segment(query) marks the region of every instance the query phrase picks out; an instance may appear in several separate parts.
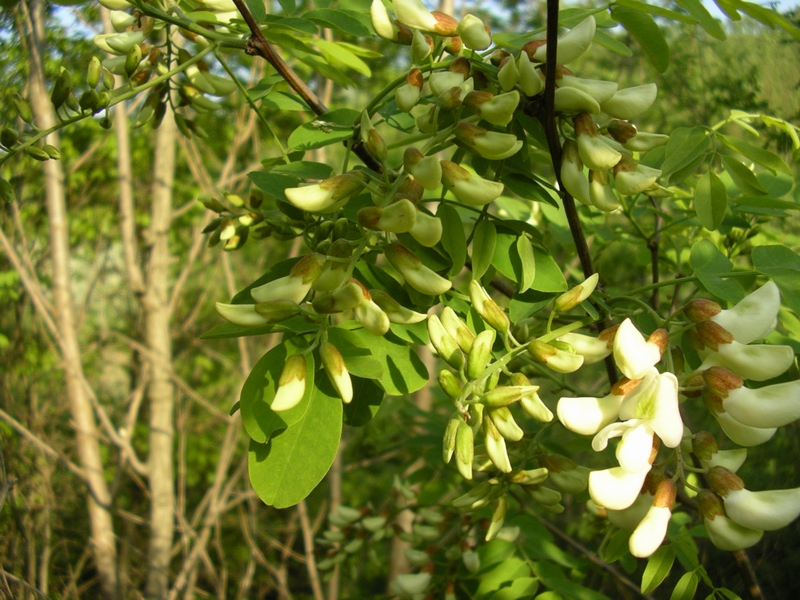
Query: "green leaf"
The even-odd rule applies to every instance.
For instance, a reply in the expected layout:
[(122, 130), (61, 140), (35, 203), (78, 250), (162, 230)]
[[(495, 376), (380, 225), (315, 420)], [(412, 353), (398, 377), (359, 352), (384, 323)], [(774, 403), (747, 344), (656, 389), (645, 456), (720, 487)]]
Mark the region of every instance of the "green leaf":
[(722, 162), (736, 187), (743, 193), (757, 196), (760, 195), (766, 195), (767, 191), (758, 180), (753, 172), (741, 162), (731, 156), (721, 156)]
[(504, 233), (498, 233), (496, 236), (496, 241), (492, 264), (500, 273), (517, 283), (521, 272), (521, 263), (515, 246), (518, 235)]
[(5, 203), (12, 203), (15, 198), (15, 192), (13, 186), (5, 179), (0, 176), (0, 199)]
[[(362, 329), (344, 329), (344, 325), (355, 328), (358, 324), (350, 322), (329, 330), (329, 341), (335, 345), (342, 354), (349, 371), (357, 376), (374, 379), (389, 395), (402, 395), (416, 392), (427, 384), (429, 376), (426, 368), (414, 349), (391, 333), (381, 336), (377, 336)], [(365, 367), (364, 363), (352, 360), (354, 356), (372, 359), (377, 362), (380, 368), (374, 371)]]
[(516, 249), (520, 257), (522, 270), (519, 285), (519, 291), (523, 292), (530, 288), (534, 281), (536, 274), (536, 259), (531, 242), (526, 236), (522, 235), (517, 238)]
[(776, 154), (772, 152), (752, 145), (738, 138), (717, 134), (717, 138), (734, 151), (770, 170), (773, 174), (777, 174), (779, 171), (791, 176), (792, 172), (791, 168)]
[(286, 111), (294, 111), (303, 112), (309, 109), (298, 96), (280, 91), (273, 91), (262, 98), (262, 105), (275, 110)]
[(641, 590), (643, 594), (649, 594), (657, 588), (669, 574), (675, 559), (675, 554), (672, 546), (662, 546), (649, 558), (642, 577), (642, 581)]
[(328, 471), (338, 451), (342, 424), (342, 401), (332, 390), (324, 375), (321, 372), (316, 385), (308, 385), (312, 392), (307, 410), (301, 419), (265, 444), (251, 440), (248, 453), (248, 466), (250, 482), (254, 490), (267, 505), (282, 508), (293, 506), (305, 498), (319, 483)]
[(496, 230), (492, 221), (488, 219), (482, 219), (475, 227), (472, 244), (472, 269), (474, 278), (479, 279), (484, 275), (491, 264), (496, 243)]
[(363, 22), (357, 13), (351, 11), (323, 8), (304, 12), (304, 18), (328, 28), (335, 29), (343, 33), (359, 37), (371, 38), (373, 32)]
[(687, 15), (658, 6), (635, 0), (615, 0), (617, 6), (624, 6), (637, 11), (648, 13), (668, 19), (680, 21), (685, 23), (694, 24), (697, 20)]
[(530, 576), (530, 569), (526, 562), (516, 557), (511, 557), (499, 563), (493, 568), (482, 576), (476, 594), (475, 598), (489, 598), (495, 592), (505, 587), (516, 579)]
[(310, 161), (296, 161), (276, 166), (271, 171), (272, 173), (283, 174), (306, 180), (320, 179), (325, 179), (333, 175), (333, 168), (328, 164)]
[(726, 588), (718, 588), (716, 591), (729, 600), (742, 600), (741, 597), (731, 590)]
[[(293, 13), (295, 9), (295, 0), (278, 0), (285, 14), (289, 15)], [(262, 0), (248, 0), (248, 4), (252, 4), (261, 3), (263, 4)]]
[(566, 280), (561, 269), (551, 255), (537, 246), (532, 247), (535, 257), (536, 268), (535, 266), (536, 275), (532, 285), (532, 289), (544, 292), (559, 292), (566, 291), (568, 287)]
[(719, 21), (711, 15), (700, 0), (676, 0), (676, 3), (683, 8), (698, 21), (701, 27), (711, 36), (719, 40), (726, 40), (726, 35)]
[(714, 2), (723, 14), (725, 14), (729, 19), (733, 21), (737, 21), (741, 20), (741, 16), (736, 10), (738, 2), (737, 0), (714, 0)]
[[(712, 143), (705, 129), (700, 127), (692, 128), (677, 128), (671, 132), (665, 150), (665, 159), (661, 166), (662, 177), (669, 177), (681, 169), (691, 164), (699, 158), (705, 156), (712, 148)], [(671, 179), (669, 183), (674, 183)]]
[(767, 245), (755, 247), (752, 252), (752, 258), (755, 269), (773, 279), (780, 289), (783, 303), (790, 308), (798, 315), (800, 315), (800, 255), (784, 245)]
[(669, 66), (670, 59), (669, 52), (669, 47), (660, 29), (651, 16), (639, 10), (616, 5), (611, 10), (611, 17), (622, 25), (640, 45), (652, 64), (659, 72), (664, 73)]
[(284, 202), (288, 202), (284, 192), (287, 188), (297, 187), (301, 183), (301, 179), (298, 177), (271, 172), (255, 171), (248, 174), (248, 178), (261, 190), (273, 197)]
[(535, 315), (551, 302), (554, 295), (551, 293), (540, 292), (535, 290), (529, 290), (524, 293), (514, 295), (509, 304), (509, 316), (512, 322), (518, 322)]
[(586, 587), (580, 585), (568, 579), (562, 569), (556, 565), (547, 561), (539, 561), (534, 563), (533, 568), (535, 573), (546, 587), (561, 594), (565, 599), (574, 600), (608, 600), (606, 596)]
[(670, 600), (692, 600), (696, 592), (699, 581), (697, 574), (693, 571), (691, 571), (684, 574), (680, 579), (671, 593)]
[(258, 23), (262, 23), (265, 19), (267, 14), (265, 6), (263, 0), (246, 0), (247, 7), (252, 15)]
[(370, 77), (372, 73), (369, 67), (364, 61), (348, 50), (337, 43), (319, 39), (314, 42), (329, 62), (350, 68), (367, 77)]
[(311, 122), (303, 124), (290, 134), (288, 142), (289, 147), (294, 150), (308, 150), (323, 147), (334, 143), (341, 142), (351, 137), (353, 133), (353, 124), (360, 115), (358, 111), (344, 108), (331, 111)]
[(619, 55), (627, 57), (633, 55), (632, 51), (629, 47), (610, 35), (604, 31), (597, 29), (594, 38), (594, 42)]
[(352, 376), (351, 378), (353, 386), (353, 398), (351, 402), (343, 405), (344, 415), (344, 423), (350, 426), (359, 427), (366, 425), (375, 415), (379, 409), (385, 395), (384, 391), (375, 383), (371, 380)]
[(512, 174), (503, 176), (501, 180), (509, 190), (521, 198), (537, 202), (545, 202), (554, 206), (558, 206), (558, 204), (550, 194), (536, 181), (517, 172)]
[(452, 206), (448, 204), (442, 204), (437, 211), (437, 216), (441, 219), (443, 227), (441, 242), (452, 263), (448, 273), (452, 276), (457, 275), (462, 269), (466, 261), (466, 240), (462, 220), (458, 211)]
[(601, 547), (600, 557), (606, 562), (611, 564), (619, 560), (623, 557), (629, 555), (629, 540), (632, 532), (621, 529), (615, 529), (610, 535), (605, 543)]
[(513, 580), (510, 585), (499, 589), (489, 597), (492, 600), (518, 600), (521, 598), (530, 598), (537, 590), (539, 585), (538, 580), (532, 577), (520, 577)]
[(700, 222), (705, 228), (712, 231), (717, 229), (721, 224), (727, 210), (728, 202), (727, 192), (721, 179), (714, 172), (707, 172), (700, 179), (695, 189), (694, 200), (695, 211)]
[(735, 280), (727, 279), (722, 279), (721, 275), (729, 274), (732, 269), (732, 264), (728, 258), (724, 256), (709, 239), (701, 239), (692, 246), (690, 254), (690, 262), (698, 279), (707, 290), (718, 297), (731, 302), (737, 302), (744, 297), (743, 289)]
[(275, 395), (282, 368), (288, 357), (298, 352), (304, 344), (301, 338), (293, 338), (280, 344), (265, 354), (254, 366), (244, 384), (240, 396), (240, 408), (243, 424), (249, 436), (255, 441), (264, 444), (277, 431), (285, 429), (302, 419), (309, 406), (310, 400), (314, 392), (314, 359), (312, 354), (306, 354), (306, 388), (304, 397), (299, 404), (287, 411), (275, 412), (269, 407)]
[(738, 10), (740, 10), (752, 18), (773, 28), (777, 26), (785, 30), (797, 40), (800, 40), (800, 29), (775, 10), (749, 2), (741, 2), (737, 0), (734, 4)]

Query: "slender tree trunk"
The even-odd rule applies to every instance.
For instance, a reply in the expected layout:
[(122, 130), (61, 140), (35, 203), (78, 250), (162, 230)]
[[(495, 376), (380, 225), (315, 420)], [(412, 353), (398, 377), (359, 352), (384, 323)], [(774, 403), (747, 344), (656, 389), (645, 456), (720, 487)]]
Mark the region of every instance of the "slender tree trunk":
[[(91, 531), (89, 538), (104, 598), (119, 598), (116, 564), (116, 549), (111, 512), (111, 498), (107, 484), (103, 476), (103, 468), (94, 414), (84, 384), (84, 376), (72, 302), (70, 282), (70, 253), (63, 169), (58, 161), (51, 160), (44, 163), (45, 201), (47, 209), (52, 267), (52, 286), (54, 314), (60, 335), (58, 342), (65, 370), (66, 389), (80, 463), (86, 475), (89, 488), (87, 499)], [(55, 125), (55, 113), (45, 85), (43, 65), (44, 5), (40, 0), (29, 0), (21, 6), (26, 24), (30, 61), (30, 98), (32, 110), (39, 126), (44, 129)], [(57, 136), (51, 134), (46, 141), (57, 146)]]
[(171, 547), (173, 542), (175, 501), (173, 455), (174, 425), (174, 391), (171, 376), (172, 352), (169, 301), (169, 254), (168, 237), (172, 215), (172, 205), (175, 164), (176, 127), (173, 113), (169, 107), (156, 135), (150, 226), (148, 233), (149, 257), (146, 267), (146, 287), (144, 296), (145, 324), (145, 336), (151, 362), (150, 384), (148, 390), (149, 405), (150, 445), (148, 468), (151, 497), (150, 534), (146, 596), (152, 599), (166, 598), (169, 590), (169, 571)]

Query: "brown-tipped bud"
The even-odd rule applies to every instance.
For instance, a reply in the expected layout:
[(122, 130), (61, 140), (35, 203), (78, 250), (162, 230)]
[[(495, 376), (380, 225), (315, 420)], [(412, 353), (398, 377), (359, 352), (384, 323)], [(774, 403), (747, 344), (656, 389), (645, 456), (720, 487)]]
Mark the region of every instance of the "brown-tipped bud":
[(722, 498), (712, 491), (707, 489), (701, 489), (698, 493), (696, 497), (698, 509), (704, 519), (713, 520), (718, 516), (725, 516), (724, 505)]
[(296, 354), (287, 358), (280, 376), (275, 396), (270, 405), (271, 409), (276, 412), (286, 411), (297, 405), (302, 399), (305, 393), (306, 383), (306, 373), (307, 365), (305, 355), (301, 354)]
[(449, 307), (445, 307), (441, 315), (441, 321), (445, 328), (456, 341), (463, 352), (469, 353), (471, 349), (476, 336), (458, 316), (453, 309)]
[(677, 490), (675, 483), (669, 479), (664, 479), (658, 483), (654, 497), (653, 505), (659, 507), (672, 509), (676, 500)]
[(271, 323), (276, 323), (285, 320), (294, 316), (300, 312), (300, 308), (298, 304), (291, 300), (280, 299), (267, 302), (255, 304), (255, 311)]
[(467, 58), (463, 57), (458, 57), (452, 62), (448, 68), (449, 71), (461, 74), (465, 79), (469, 77), (471, 70), (471, 66), (470, 62)]
[(580, 284), (574, 287), (557, 297), (554, 303), (554, 309), (559, 312), (564, 312), (577, 306), (587, 299), (595, 289), (598, 283), (599, 275), (594, 273)]
[[(699, 388), (706, 384), (705, 383), (702, 373), (694, 373), (688, 377), (684, 382), (684, 388)], [(688, 398), (696, 398), (701, 396), (701, 390), (696, 389), (694, 390), (683, 390), (682, 393)]]
[(398, 87), (395, 93), (395, 100), (400, 110), (404, 112), (409, 112), (416, 106), (420, 99), (423, 85), (423, 79), (422, 72), (417, 68), (413, 68), (408, 75), (404, 84)]
[(312, 305), (315, 311), (322, 314), (327, 314), (340, 312), (354, 308), (359, 304), (365, 300), (365, 290), (361, 284), (356, 280), (351, 278), (347, 283), (331, 292), (319, 293), (313, 298)]
[(472, 480), (472, 467), (474, 456), (474, 433), (472, 428), (466, 423), (459, 419), (459, 425), (456, 434), (455, 446), (456, 464), (461, 475), (468, 480)]
[(500, 48), (495, 48), (490, 56), (490, 61), (494, 66), (499, 67), (502, 62), (507, 58), (511, 56), (507, 51)]
[(443, 294), (452, 287), (452, 282), (440, 276), (422, 263), (410, 250), (398, 243), (394, 243), (384, 246), (384, 254), (394, 268), (400, 272), (408, 284), (421, 293), (434, 296)]
[(449, 54), (454, 55), (458, 55), (462, 51), (463, 45), (461, 38), (458, 36), (452, 36), (444, 39), (443, 46), (443, 50)]
[(663, 471), (659, 469), (651, 469), (646, 476), (642, 488), (642, 493), (648, 493), (652, 496), (655, 496), (659, 484), (665, 479), (665, 475)]
[(474, 50), (485, 50), (491, 45), (492, 41), (491, 31), (489, 27), (482, 22), (479, 18), (471, 14), (466, 14), (458, 26), (457, 32), (467, 48)]
[(721, 466), (714, 466), (709, 469), (707, 475), (707, 479), (713, 490), (724, 499), (731, 491), (736, 491), (744, 489), (745, 485), (743, 480), (730, 470)]
[(433, 52), (434, 46), (433, 40), (430, 35), (424, 34), (418, 30), (414, 30), (412, 39), (411, 50), (411, 56), (415, 64), (422, 64), (425, 59)]
[(578, 354), (572, 354), (553, 345), (537, 340), (533, 340), (527, 345), (528, 353), (537, 361), (547, 366), (552, 370), (561, 373), (571, 373), (577, 370), (583, 365), (584, 357)]
[(557, 473), (572, 470), (577, 468), (578, 464), (574, 461), (560, 454), (552, 454), (542, 453), (538, 459), (540, 464), (544, 467), (551, 473)]
[(741, 388), (744, 384), (743, 378), (724, 368), (715, 366), (704, 371), (702, 375), (704, 381), (713, 393), (721, 398), (727, 398), (729, 391)]
[(733, 335), (721, 326), (711, 320), (707, 320), (696, 324), (694, 330), (702, 343), (714, 351), (718, 351), (720, 344), (728, 344), (734, 341)]
[(528, 57), (531, 62), (538, 61), (538, 60), (534, 58), (538, 49), (542, 46), (546, 45), (546, 40), (531, 40), (523, 45), (522, 51), (526, 53)]
[(464, 104), (475, 113), (488, 122), (497, 125), (505, 126), (510, 123), (520, 100), (519, 93), (515, 90), (504, 94), (495, 95), (489, 92), (483, 91), (473, 91), (466, 95), (464, 99)]
[(439, 95), (436, 101), (436, 104), (441, 110), (449, 112), (453, 111), (460, 107), (462, 103), (461, 97), (462, 95), (462, 91), (460, 87), (454, 86), (443, 92)]
[(458, 418), (451, 418), (447, 424), (443, 438), (443, 460), (446, 464), (449, 463), (455, 450), (456, 436), (459, 424), (464, 421)]
[(711, 460), (712, 456), (720, 450), (716, 440), (712, 434), (708, 432), (702, 431), (694, 435), (692, 442), (692, 452), (700, 461), (707, 461)]
[(321, 343), (319, 347), (319, 352), (326, 375), (344, 403), (350, 403), (353, 397), (353, 393), (352, 382), (344, 360), (338, 349), (331, 343), (326, 341)]
[(470, 298), (472, 305), (488, 325), (502, 333), (507, 333), (510, 325), (510, 321), (507, 314), (493, 301), (477, 280), (470, 281)]
[(439, 35), (446, 37), (456, 36), (459, 22), (455, 18), (451, 16), (436, 10), (430, 12), (436, 20), (436, 25), (433, 31)]
[(623, 153), (618, 163), (614, 166), (613, 170), (615, 177), (615, 187), (620, 194), (630, 196), (645, 192), (653, 187), (661, 174), (661, 170), (652, 168), (638, 163), (631, 157)]
[(653, 439), (650, 456), (648, 460), (649, 464), (654, 464), (657, 457), (660, 446), (660, 440), (658, 436), (653, 436)]
[(494, 329), (486, 329), (478, 334), (470, 345), (467, 363), (467, 377), (472, 380), (478, 379), (482, 375), (492, 358), (492, 347), (494, 343), (496, 335)]
[(498, 81), (503, 91), (509, 91), (513, 89), (519, 80), (520, 73), (516, 61), (513, 56), (508, 56), (501, 61), (498, 70)]
[(415, 224), (417, 211), (413, 203), (407, 199), (402, 199), (384, 208), (374, 207), (365, 207), (359, 210), (357, 217), (359, 224), (364, 227), (372, 230), (396, 233), (404, 233), (410, 231)]
[(702, 398), (706, 407), (712, 414), (717, 415), (725, 412), (722, 398), (712, 392), (711, 389), (705, 386), (701, 394)]
[(666, 329), (658, 329), (651, 333), (647, 341), (654, 344), (658, 346), (661, 352), (662, 356), (665, 353), (669, 346), (669, 335)]
[(455, 369), (461, 369), (464, 364), (464, 356), (455, 340), (445, 329), (437, 315), (428, 315), (427, 327), (430, 340), (440, 357)]
[(300, 259), (290, 270), (289, 275), (294, 278), (298, 279), (305, 284), (314, 282), (321, 274), (326, 261), (325, 257), (317, 253), (312, 253)]
[(696, 323), (703, 322), (720, 313), (722, 309), (718, 303), (707, 299), (695, 298), (688, 303), (684, 308), (685, 313), (689, 319)]
[(637, 128), (629, 122), (617, 119), (614, 119), (607, 124), (607, 131), (612, 138), (621, 144), (625, 144), (630, 139), (637, 135)]

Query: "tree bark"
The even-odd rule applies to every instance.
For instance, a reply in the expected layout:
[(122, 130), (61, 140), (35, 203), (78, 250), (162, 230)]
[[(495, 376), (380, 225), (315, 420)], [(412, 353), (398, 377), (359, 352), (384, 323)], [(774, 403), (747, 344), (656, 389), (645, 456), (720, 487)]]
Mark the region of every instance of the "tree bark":
[[(111, 496), (104, 476), (95, 418), (86, 389), (73, 307), (70, 280), (70, 252), (64, 174), (60, 161), (50, 160), (43, 164), (52, 266), (52, 286), (54, 317), (60, 334), (58, 341), (65, 371), (66, 389), (80, 464), (85, 474), (88, 486), (87, 503), (91, 530), (89, 540), (97, 569), (103, 597), (111, 599), (119, 597), (118, 579), (116, 567), (116, 546), (111, 513)], [(21, 7), (25, 21), (30, 57), (30, 104), (37, 124), (45, 130), (55, 124), (55, 112), (45, 85), (44, 70), (44, 4), (39, 0), (28, 0)], [(46, 142), (58, 146), (57, 135), (51, 134)]]
[(173, 454), (174, 426), (174, 391), (171, 377), (172, 349), (169, 302), (169, 253), (168, 237), (172, 216), (173, 186), (175, 167), (176, 126), (173, 111), (169, 107), (156, 135), (150, 225), (148, 233), (149, 257), (146, 267), (146, 286), (143, 299), (145, 315), (145, 336), (151, 368), (148, 396), (149, 401), (150, 449), (148, 460), (149, 485), (151, 494), (150, 533), (146, 597), (153, 599), (166, 598), (169, 590), (169, 576), (170, 556), (174, 532), (175, 500)]

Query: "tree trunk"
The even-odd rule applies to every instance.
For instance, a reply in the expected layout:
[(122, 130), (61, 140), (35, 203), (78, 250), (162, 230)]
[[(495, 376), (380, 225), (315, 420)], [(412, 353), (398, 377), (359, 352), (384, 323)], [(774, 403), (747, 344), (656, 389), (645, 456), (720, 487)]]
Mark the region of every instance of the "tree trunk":
[(169, 590), (169, 568), (174, 529), (175, 501), (173, 455), (174, 423), (174, 392), (171, 376), (172, 352), (169, 301), (169, 254), (168, 237), (172, 215), (172, 193), (175, 165), (176, 126), (173, 111), (169, 108), (156, 134), (150, 227), (148, 232), (149, 256), (146, 267), (146, 287), (143, 300), (145, 315), (145, 336), (151, 368), (148, 392), (149, 406), (150, 444), (148, 462), (149, 481), (151, 494), (150, 535), (146, 597), (152, 599), (166, 598)]
[[(52, 267), (52, 287), (54, 314), (59, 333), (58, 343), (65, 371), (66, 388), (79, 461), (84, 471), (89, 488), (87, 500), (91, 531), (89, 538), (103, 595), (108, 599), (119, 598), (118, 580), (116, 568), (116, 549), (111, 512), (111, 497), (104, 476), (94, 413), (86, 389), (72, 301), (70, 282), (70, 252), (63, 170), (59, 161), (51, 160), (44, 163), (45, 200), (47, 209)], [(44, 80), (44, 4), (39, 0), (29, 0), (21, 7), (25, 18), (30, 58), (30, 100), (33, 113), (39, 127), (45, 130), (56, 123), (54, 111)], [(47, 143), (58, 145), (57, 135), (53, 134), (47, 138)]]

